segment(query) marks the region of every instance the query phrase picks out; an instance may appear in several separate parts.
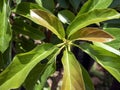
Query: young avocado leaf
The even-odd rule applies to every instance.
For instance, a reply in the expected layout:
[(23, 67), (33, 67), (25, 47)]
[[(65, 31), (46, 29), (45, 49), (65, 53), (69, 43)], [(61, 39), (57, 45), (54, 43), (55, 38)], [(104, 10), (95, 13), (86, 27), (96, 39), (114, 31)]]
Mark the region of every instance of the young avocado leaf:
[(88, 54), (89, 55), (97, 62), (104, 68), (112, 75), (120, 82), (120, 67), (119, 69), (120, 63), (120, 52), (117, 50), (109, 46), (102, 43), (96, 42), (92, 43), (94, 44), (84, 43), (82, 44), (78, 46), (78, 47)]
[(91, 27), (88, 27), (84, 28), (80, 30), (73, 34), (70, 38), (70, 40), (84, 40), (88, 41), (101, 42), (109, 42), (113, 40), (114, 39), (113, 36), (102, 30), (98, 28)]
[(63, 39), (65, 38), (65, 34), (64, 29), (62, 23), (58, 20), (59, 19), (50, 12), (44, 8), (39, 6), (38, 4), (30, 3), (24, 3), (26, 2), (19, 4), (14, 11), (16, 13), (31, 20), (36, 23), (40, 25), (45, 27), (51, 31), (56, 35), (59, 37), (57, 38)]
[(57, 47), (52, 45), (53, 44), (43, 44), (41, 45), (36, 47), (36, 48), (29, 52), (21, 54), (16, 55), (13, 60), (11, 64), (0, 74), (0, 90), (7, 90), (14, 89), (20, 87), (21, 84), (23, 83), (27, 76), (30, 72), (40, 61), (44, 59), (51, 54), (57, 49)]
[(83, 14), (74, 19), (69, 26), (68, 25), (67, 32), (68, 38), (73, 34), (79, 30), (91, 24), (97, 23), (108, 20), (113, 19), (115, 19), (120, 18), (120, 14), (114, 10), (112, 9), (96, 9), (98, 10), (94, 10), (90, 12)]
[(72, 52), (67, 51), (69, 50), (65, 50), (62, 58), (62, 61), (64, 69), (63, 81), (62, 86), (62, 90), (85, 90), (85, 87), (83, 79), (82, 72), (80, 65), (77, 61), (75, 57), (72, 53)]
[(61, 39), (65, 38), (65, 34), (64, 29), (62, 24), (58, 19), (57, 17), (56, 17), (52, 14), (42, 10), (38, 9), (31, 9), (30, 12), (30, 16), (31, 20), (37, 23), (38, 24), (43, 26), (47, 28), (51, 31)]

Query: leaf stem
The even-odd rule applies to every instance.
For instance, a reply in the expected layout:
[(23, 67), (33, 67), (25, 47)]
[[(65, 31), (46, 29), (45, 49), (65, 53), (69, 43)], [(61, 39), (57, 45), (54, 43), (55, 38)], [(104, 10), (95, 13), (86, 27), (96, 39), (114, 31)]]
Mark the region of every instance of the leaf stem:
[(57, 44), (58, 47), (60, 47), (64, 45), (64, 43), (61, 43)]

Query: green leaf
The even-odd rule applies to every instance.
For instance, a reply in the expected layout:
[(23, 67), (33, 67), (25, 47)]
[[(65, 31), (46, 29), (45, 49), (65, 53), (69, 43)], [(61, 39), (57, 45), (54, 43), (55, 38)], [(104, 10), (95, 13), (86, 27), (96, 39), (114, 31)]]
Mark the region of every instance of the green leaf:
[(48, 2), (50, 1), (48, 0), (35, 0), (40, 6), (45, 8), (53, 12), (55, 7), (54, 0), (51, 0), (49, 4)]
[(0, 69), (1, 71), (5, 69), (10, 63), (12, 58), (12, 52), (11, 54), (12, 50), (12, 44), (10, 44), (6, 51), (4, 53), (0, 53)]
[(97, 62), (104, 68), (109, 72), (120, 82), (120, 70), (119, 65), (120, 67), (120, 52), (117, 50), (109, 46), (102, 43), (95, 42), (92, 44), (85, 43), (81, 44), (79, 48), (81, 49), (88, 54), (95, 60), (97, 61), (95, 62)]
[(2, 1), (4, 0), (0, 0), (0, 8), (1, 6), (0, 11), (2, 11), (4, 2)]
[(4, 0), (0, 0), (1, 5), (0, 6), (0, 50), (2, 53), (8, 48), (9, 44), (10, 41), (12, 36), (12, 32), (10, 26), (9, 18), (10, 12), (10, 8), (8, 3), (6, 3), (8, 2)]
[(59, 11), (58, 14), (58, 18), (59, 18), (61, 22), (69, 24), (71, 21), (72, 23), (72, 21), (75, 17), (75, 16), (71, 11), (67, 10), (61, 10), (63, 11)]
[(120, 28), (120, 19), (112, 19), (114, 20), (109, 20), (101, 23), (103, 24), (102, 27), (105, 28)]
[(47, 28), (53, 32), (55, 34), (61, 39), (65, 38), (65, 34), (64, 29), (62, 23), (56, 18), (58, 17), (56, 17), (52, 14), (41, 10), (33, 9), (32, 8), (30, 15), (33, 21), (40, 25), (41, 25)]
[(89, 74), (81, 64), (82, 73), (85, 85), (86, 90), (95, 90), (94, 87), (93, 82), (92, 84), (91, 77), (90, 78)]
[(116, 49), (120, 49), (120, 33), (119, 35), (120, 31), (120, 28), (104, 28), (104, 30), (108, 32), (115, 37), (115, 38), (116, 39), (111, 42), (105, 43), (111, 46)]
[(35, 0), (35, 1), (38, 5), (42, 7), (42, 0)]
[(108, 20), (112, 19), (116, 19), (120, 17), (120, 14), (114, 10), (112, 9), (102, 9), (98, 10), (95, 10), (88, 13), (83, 14), (74, 19), (69, 26), (68, 25), (67, 32), (68, 38), (74, 33), (81, 29), (82, 28), (83, 28), (91, 24), (97, 23)]
[(55, 63), (54, 62), (50, 63), (48, 63), (48, 62), (43, 64), (40, 62), (39, 64), (34, 67), (34, 68), (30, 73), (26, 79), (25, 82), (24, 87), (25, 85), (26, 90), (34, 90), (35, 86), (35, 85), (39, 85), (41, 87), (39, 89), (41, 90), (46, 82), (48, 77), (55, 71)]
[(14, 89), (20, 87), (20, 86), (24, 81), (29, 73), (40, 61), (44, 59), (52, 53), (57, 49), (57, 47), (50, 44), (42, 44), (31, 51), (26, 53), (16, 55), (14, 59), (13, 58), (13, 62), (0, 74), (0, 90), (5, 90)]
[(56, 67), (55, 66), (55, 60), (56, 56), (60, 53), (61, 49), (57, 50), (47, 58), (48, 59), (46, 62), (46, 59), (41, 62), (37, 65), (35, 66), (33, 70), (32, 70), (28, 76), (25, 81), (25, 84), (24, 85), (27, 90), (32, 90), (36, 88), (36, 86), (39, 87), (40, 90), (44, 87), (44, 85), (46, 82), (48, 77), (54, 72)]
[(78, 15), (89, 12), (96, 9), (105, 9), (109, 6), (111, 5), (109, 4), (113, 3), (111, 2), (115, 0), (88, 0), (82, 7), (78, 14)]
[(30, 72), (26, 79), (25, 78), (24, 86), (26, 90), (34, 90), (35, 85), (37, 82), (39, 78), (40, 74), (40, 73), (44, 67), (46, 65), (42, 64), (41, 63), (41, 62), (37, 64)]
[(51, 13), (41, 7), (36, 4), (30, 3), (23, 3), (19, 4), (15, 11), (16, 13), (21, 15), (33, 21), (34, 22), (47, 28), (50, 30), (61, 39), (64, 39), (65, 38), (65, 34), (64, 29), (62, 23), (58, 20), (56, 16), (55, 16)]
[(106, 32), (98, 28), (89, 27), (85, 27), (87, 28), (84, 28), (78, 31), (71, 36), (70, 39), (77, 40), (83, 40), (90, 41), (103, 42), (109, 42), (113, 40), (114, 39), (113, 36), (112, 36)]
[(70, 52), (66, 50), (65, 49), (62, 59), (63, 66), (64, 68), (64, 72), (63, 79), (62, 88), (60, 89), (65, 90), (85, 90), (84, 81), (83, 82), (82, 72), (81, 68), (74, 55)]
[(12, 24), (12, 29), (19, 34), (22, 33), (20, 34), (26, 35), (33, 39), (40, 40), (46, 39), (45, 38), (45, 36), (43, 32), (33, 27), (22, 20), (15, 20), (13, 26)]

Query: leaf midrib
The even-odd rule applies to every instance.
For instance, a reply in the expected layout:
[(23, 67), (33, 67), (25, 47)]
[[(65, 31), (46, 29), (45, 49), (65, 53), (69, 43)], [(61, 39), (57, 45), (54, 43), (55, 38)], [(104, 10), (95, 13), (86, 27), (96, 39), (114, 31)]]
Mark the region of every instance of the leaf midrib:
[[(56, 34), (59, 38), (62, 39), (62, 36), (59, 34), (59, 30), (56, 30), (56, 28), (52, 26), (50, 23), (48, 23), (44, 18), (41, 18), (42, 17), (35, 13), (37, 13), (31, 10), (31, 13), (33, 13), (47, 24), (47, 27), (50, 27), (48, 29), (50, 29), (50, 31), (52, 31), (53, 33)], [(37, 23), (39, 23), (41, 25), (41, 23), (39, 23), (39, 20), (37, 20), (37, 18), (33, 16), (29, 16), (31, 20), (33, 20), (34, 21), (34, 18), (38, 21)], [(34, 18), (32, 19), (32, 17), (34, 17)], [(45, 26), (44, 27), (45, 27)]]
[(70, 76), (71, 78), (70, 67), (69, 58), (68, 51), (66, 49), (67, 57), (67, 61), (66, 59), (67, 64), (68, 72), (67, 70), (68, 74), (69, 78), (68, 78), (70, 82), (70, 90), (72, 90), (71, 83), (71, 81)]

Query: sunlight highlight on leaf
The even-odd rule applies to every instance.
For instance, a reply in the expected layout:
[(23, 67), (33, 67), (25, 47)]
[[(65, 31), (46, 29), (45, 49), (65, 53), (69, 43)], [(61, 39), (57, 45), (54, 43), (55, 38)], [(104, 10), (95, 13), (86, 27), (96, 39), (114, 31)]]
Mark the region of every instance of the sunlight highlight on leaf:
[(90, 12), (86, 13), (85, 13), (81, 15), (80, 15), (72, 21), (70, 25), (68, 26), (67, 30), (68, 38), (73, 34), (83, 28), (89, 25), (97, 23), (108, 20), (112, 19), (116, 19), (120, 18), (120, 14), (116, 11), (112, 9), (96, 9)]
[(88, 0), (82, 7), (79, 13), (78, 12), (78, 16), (81, 14), (89, 12), (96, 9), (105, 9), (110, 6), (110, 4), (114, 1), (112, 0)]
[(42, 10), (36, 9), (31, 9), (30, 12), (31, 19), (38, 24), (43, 26), (47, 28), (55, 34), (61, 39), (63, 39), (65, 36), (64, 27), (63, 29), (62, 23), (56, 18), (58, 17), (56, 17), (50, 13), (46, 12)]
[(12, 33), (9, 20), (10, 10), (10, 8), (7, 2), (8, 1), (2, 0), (0, 2), (2, 4), (4, 4), (0, 6), (0, 52), (3, 52), (1, 53), (5, 52), (5, 51), (9, 46), (10, 41), (12, 37)]
[(70, 52), (66, 50), (65, 49), (62, 59), (62, 61), (64, 69), (64, 73), (62, 86), (62, 90), (85, 90), (85, 87), (83, 79), (82, 72), (80, 65), (77, 61), (74, 55)]
[(0, 75), (0, 90), (8, 90), (15, 89), (21, 86), (22, 82), (23, 83), (27, 76), (30, 72), (40, 61), (44, 59), (51, 54), (57, 49), (57, 47), (52, 45), (53, 44), (43, 44), (41, 45), (40, 45), (33, 49), (33, 50), (29, 52), (16, 55), (11, 63)]

